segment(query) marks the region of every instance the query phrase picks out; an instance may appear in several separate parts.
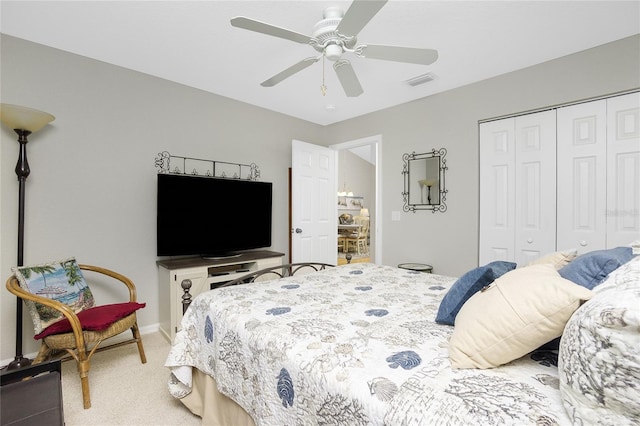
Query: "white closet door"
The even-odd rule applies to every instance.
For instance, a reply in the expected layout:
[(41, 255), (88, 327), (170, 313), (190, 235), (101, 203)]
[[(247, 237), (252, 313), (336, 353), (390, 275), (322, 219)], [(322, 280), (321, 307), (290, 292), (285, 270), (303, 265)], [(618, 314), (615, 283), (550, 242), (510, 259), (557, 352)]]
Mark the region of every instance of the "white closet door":
[(480, 208), (479, 231), (479, 264), (483, 265), (495, 260), (514, 260), (515, 206), (515, 122), (512, 118), (480, 124), (480, 163)]
[(635, 93), (607, 99), (607, 203), (606, 207), (607, 223), (607, 248), (626, 245), (640, 238), (640, 94)]
[(606, 245), (606, 229), (605, 204), (606, 196), (606, 150), (607, 146), (606, 115), (606, 99), (560, 108), (557, 112), (557, 185), (558, 189), (557, 202), (557, 249), (562, 250), (576, 248), (579, 254), (598, 249), (604, 249)]
[(515, 261), (520, 267), (543, 255), (555, 251), (556, 245), (556, 110), (515, 117), (515, 167), (516, 171), (515, 206)]

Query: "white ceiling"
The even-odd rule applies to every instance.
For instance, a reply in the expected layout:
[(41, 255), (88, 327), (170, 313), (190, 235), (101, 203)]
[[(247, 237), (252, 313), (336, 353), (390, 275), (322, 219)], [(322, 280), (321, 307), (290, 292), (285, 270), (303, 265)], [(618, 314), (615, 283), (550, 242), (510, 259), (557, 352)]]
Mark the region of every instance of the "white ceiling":
[[(2, 1), (0, 31), (6, 34), (152, 75), (320, 124), (326, 125), (454, 88), (640, 33), (640, 1), (401, 1), (390, 0), (359, 34), (358, 42), (438, 49), (439, 58), (433, 65), (426, 66), (367, 59), (348, 55), (364, 89), (364, 94), (357, 98), (346, 98), (330, 64), (326, 63), (326, 97), (321, 94), (322, 60), (271, 88), (262, 88), (260, 83), (302, 59), (317, 55), (313, 47), (233, 27), (228, 23), (232, 17), (243, 15), (310, 36), (325, 7), (337, 5), (346, 10), (351, 1)], [(406, 80), (428, 72), (438, 76), (435, 81), (414, 88), (406, 84)]]

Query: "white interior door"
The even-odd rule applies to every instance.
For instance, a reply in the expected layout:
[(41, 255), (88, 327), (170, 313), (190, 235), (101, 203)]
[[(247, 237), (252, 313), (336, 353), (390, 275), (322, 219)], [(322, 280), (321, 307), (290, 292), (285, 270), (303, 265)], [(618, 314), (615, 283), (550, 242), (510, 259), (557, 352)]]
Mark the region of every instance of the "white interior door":
[(633, 93), (627, 95), (614, 97), (607, 100), (607, 199), (606, 207), (607, 223), (607, 236), (606, 247), (609, 248), (627, 245), (636, 240), (640, 239), (640, 94)]
[(556, 110), (515, 117), (515, 130), (516, 156), (515, 160), (516, 176), (515, 241), (515, 260), (518, 265), (525, 265), (531, 261), (556, 249)]
[(555, 110), (538, 113), (480, 124), (480, 214), (479, 265), (496, 260), (514, 261), (523, 266), (541, 255), (555, 250), (556, 234), (556, 188), (555, 184), (556, 152), (556, 127)]
[(335, 150), (295, 140), (292, 144), (292, 227), (291, 233), (292, 247), (291, 259), (293, 263), (304, 262), (320, 262), (332, 264), (336, 264), (337, 230), (336, 199), (336, 187)]
[(557, 192), (557, 250), (577, 249), (579, 254), (594, 250), (605, 248), (606, 230), (605, 210), (606, 178), (606, 99), (560, 108), (557, 113), (558, 138), (557, 143)]
[(514, 260), (515, 209), (515, 122), (514, 118), (510, 118), (480, 124), (480, 215), (479, 264), (483, 265), (496, 260), (508, 260)]

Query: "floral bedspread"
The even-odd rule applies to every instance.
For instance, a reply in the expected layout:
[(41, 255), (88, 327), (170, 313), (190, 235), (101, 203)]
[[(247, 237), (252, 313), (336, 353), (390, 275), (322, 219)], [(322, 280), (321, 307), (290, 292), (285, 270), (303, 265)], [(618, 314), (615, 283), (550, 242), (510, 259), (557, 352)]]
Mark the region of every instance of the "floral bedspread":
[(557, 352), (538, 351), (502, 367), (490, 370), (451, 370), (446, 345), (454, 327), (436, 324), (434, 320), (440, 301), (456, 279), (372, 264), (350, 264), (306, 275), (212, 290), (195, 298), (185, 316), (166, 363), (172, 370), (169, 386), (172, 394), (179, 399), (190, 392), (192, 366), (215, 378), (221, 392), (234, 400), (247, 411), (258, 425), (308, 425), (323, 424), (364, 425), (441, 424), (542, 425), (569, 424), (558, 390)]

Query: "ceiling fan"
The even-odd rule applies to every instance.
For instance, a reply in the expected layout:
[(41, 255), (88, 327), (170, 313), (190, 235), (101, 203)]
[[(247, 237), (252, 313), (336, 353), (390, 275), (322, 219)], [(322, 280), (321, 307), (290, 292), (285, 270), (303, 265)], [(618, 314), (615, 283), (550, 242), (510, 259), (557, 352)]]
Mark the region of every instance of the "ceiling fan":
[[(363, 93), (362, 87), (349, 60), (342, 57), (345, 52), (352, 53), (360, 57), (416, 64), (429, 65), (437, 60), (438, 54), (436, 50), (430, 49), (382, 45), (358, 44), (356, 39), (358, 34), (385, 4), (388, 0), (354, 0), (345, 14), (339, 7), (329, 7), (324, 10), (322, 19), (315, 26), (311, 36), (307, 35), (242, 16), (232, 18), (230, 22), (232, 26), (289, 40), (299, 43), (310, 45), (322, 55), (315, 57), (308, 57), (293, 65), (261, 83), (262, 87), (272, 87), (298, 72), (302, 71), (324, 57), (334, 62), (333, 66), (341, 85), (348, 97), (357, 97)], [(326, 89), (323, 82), (322, 89), (324, 95)]]

